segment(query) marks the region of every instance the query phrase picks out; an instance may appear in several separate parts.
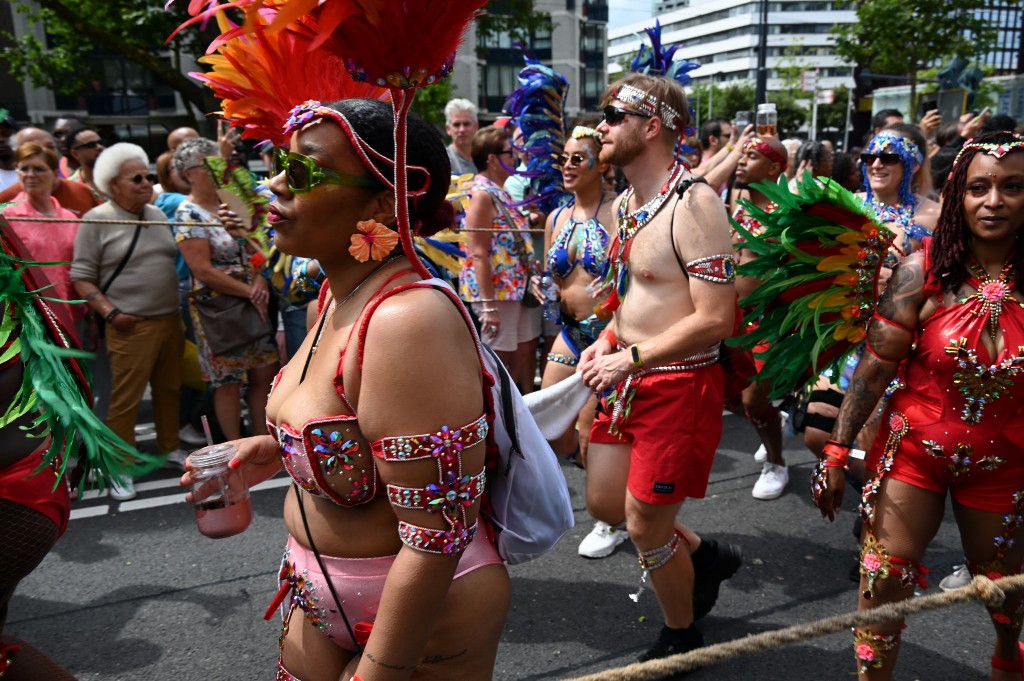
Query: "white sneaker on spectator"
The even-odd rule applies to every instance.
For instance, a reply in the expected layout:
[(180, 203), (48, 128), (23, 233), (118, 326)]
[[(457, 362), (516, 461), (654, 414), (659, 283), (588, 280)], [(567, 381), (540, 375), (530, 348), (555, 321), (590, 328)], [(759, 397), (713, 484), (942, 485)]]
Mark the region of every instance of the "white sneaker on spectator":
[(178, 469), (182, 471), (186, 470), (185, 461), (189, 454), (190, 453), (182, 449), (177, 449), (166, 454), (166, 459), (163, 466), (165, 468), (171, 468)]
[(602, 521), (597, 521), (593, 529), (583, 540), (579, 546), (578, 551), (579, 555), (588, 558), (602, 558), (611, 555), (617, 546), (621, 544), (628, 538), (628, 534), (624, 528), (612, 526)]
[[(782, 429), (783, 439), (784, 441), (786, 437), (795, 434), (788, 431), (788, 423), (789, 415), (787, 412), (779, 410), (778, 413)], [(756, 463), (765, 463), (767, 460), (767, 451), (765, 445), (762, 443), (756, 451), (754, 455), (754, 459)]]
[(132, 479), (128, 477), (124, 477), (120, 482), (115, 481), (111, 481), (109, 489), (109, 494), (112, 499), (119, 501), (127, 501), (135, 498), (137, 494)]
[(763, 463), (767, 461), (767, 451), (765, 445), (761, 444), (754, 454), (754, 459), (756, 463)]
[(179, 439), (185, 444), (198, 446), (206, 444), (206, 439), (203, 433), (197, 430), (191, 423), (187, 424), (179, 430)]
[(966, 565), (954, 566), (954, 571), (949, 575), (942, 579), (939, 585), (941, 590), (946, 591), (953, 591), (964, 587), (970, 584), (972, 580), (972, 576)]
[(788, 483), (788, 468), (784, 465), (775, 464), (767, 461), (763, 465), (762, 472), (752, 491), (752, 496), (757, 499), (764, 500), (770, 500), (775, 499), (782, 495)]

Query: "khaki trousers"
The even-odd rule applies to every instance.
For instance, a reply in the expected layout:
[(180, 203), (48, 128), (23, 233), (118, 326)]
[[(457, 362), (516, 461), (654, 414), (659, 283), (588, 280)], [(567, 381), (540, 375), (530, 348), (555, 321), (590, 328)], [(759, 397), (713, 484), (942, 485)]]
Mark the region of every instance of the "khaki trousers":
[(151, 385), (152, 408), (159, 452), (164, 453), (179, 449), (179, 398), (184, 337), (182, 321), (178, 314), (165, 318), (140, 320), (129, 333), (121, 333), (108, 323), (106, 330), (106, 345), (111, 367), (112, 389), (107, 425), (127, 443), (134, 445), (137, 412), (147, 385)]

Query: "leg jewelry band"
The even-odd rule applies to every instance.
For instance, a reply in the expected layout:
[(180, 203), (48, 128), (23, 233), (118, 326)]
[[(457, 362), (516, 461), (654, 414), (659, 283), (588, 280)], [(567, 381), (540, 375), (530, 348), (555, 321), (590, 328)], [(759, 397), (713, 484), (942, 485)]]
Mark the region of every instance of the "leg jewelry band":
[(642, 572), (639, 590), (634, 594), (630, 594), (630, 599), (637, 603), (645, 587), (649, 573), (662, 567), (670, 561), (677, 552), (680, 544), (680, 536), (674, 533), (672, 537), (666, 544), (647, 551), (638, 551), (638, 559)]
[(928, 570), (925, 566), (903, 558), (891, 556), (877, 540), (872, 531), (868, 528), (861, 555), (860, 574), (867, 578), (867, 585), (862, 595), (867, 600), (873, 599), (873, 592), (875, 581), (881, 579), (898, 578), (902, 589), (917, 585), (924, 589), (928, 587), (926, 577)]
[(578, 366), (578, 359), (574, 357), (559, 353), (551, 353), (547, 355), (547, 360), (569, 366)]
[(873, 633), (869, 630), (863, 629), (854, 629), (855, 636), (854, 641), (854, 648), (861, 673), (866, 673), (872, 668), (881, 668), (884, 664), (885, 658), (888, 652), (899, 644), (901, 632), (887, 635)]

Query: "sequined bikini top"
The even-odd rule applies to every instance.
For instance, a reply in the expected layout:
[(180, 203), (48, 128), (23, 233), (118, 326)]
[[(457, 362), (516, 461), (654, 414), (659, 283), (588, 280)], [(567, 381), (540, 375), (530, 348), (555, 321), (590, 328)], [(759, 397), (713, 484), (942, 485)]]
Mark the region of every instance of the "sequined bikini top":
[[(603, 277), (607, 271), (609, 235), (596, 217), (581, 221), (574, 218), (575, 202), (570, 202), (556, 213), (553, 223), (557, 222), (558, 214), (570, 205), (572, 212), (553, 241), (547, 257), (548, 268), (560, 279), (564, 279), (572, 273), (576, 266), (581, 264), (586, 272), (595, 277)], [(575, 245), (575, 257), (570, 257), (570, 251)]]

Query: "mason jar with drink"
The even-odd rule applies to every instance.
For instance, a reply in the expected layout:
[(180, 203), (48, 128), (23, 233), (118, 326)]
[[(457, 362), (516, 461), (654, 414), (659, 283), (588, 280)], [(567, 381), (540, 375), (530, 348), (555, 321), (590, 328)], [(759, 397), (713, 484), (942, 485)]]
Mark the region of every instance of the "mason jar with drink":
[(248, 487), (241, 471), (227, 466), (238, 450), (234, 444), (224, 444), (210, 445), (192, 453), (189, 459), (192, 499), (197, 527), (201, 533), (210, 538), (221, 538), (236, 535), (245, 530), (252, 521), (253, 513)]
[(756, 131), (759, 136), (766, 136), (777, 137), (777, 112), (775, 103), (770, 102), (757, 105), (756, 120)]

